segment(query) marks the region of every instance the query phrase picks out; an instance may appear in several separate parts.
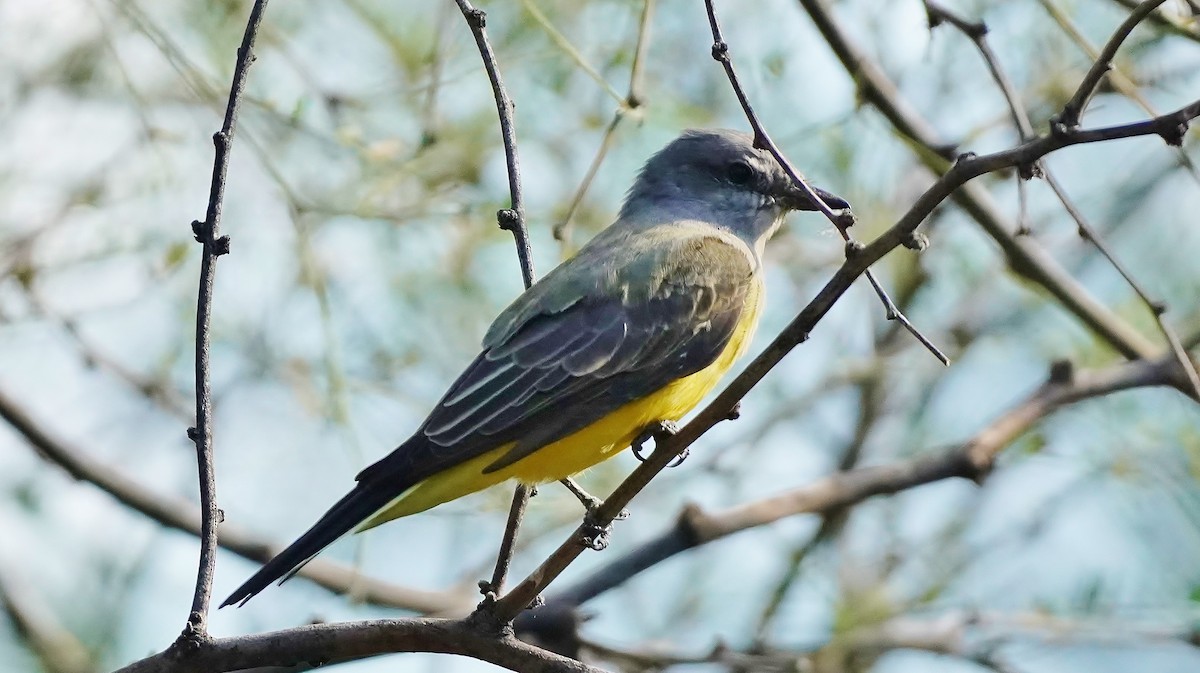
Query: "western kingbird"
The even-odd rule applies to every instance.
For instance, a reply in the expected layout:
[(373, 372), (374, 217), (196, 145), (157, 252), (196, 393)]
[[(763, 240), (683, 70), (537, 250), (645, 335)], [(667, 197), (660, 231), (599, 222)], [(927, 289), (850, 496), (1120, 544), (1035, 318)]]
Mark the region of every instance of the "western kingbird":
[[(725, 130), (687, 131), (647, 161), (629, 192), (616, 221), (516, 299), (493, 323), (483, 339), (483, 350), (454, 383), (411, 438), (356, 476), (357, 485), (297, 540), (272, 559), (227, 598), (221, 607), (250, 599), (277, 578), (287, 579), (317, 553), (352, 529), (365, 530), (395, 518), (413, 514), (509, 479), (535, 484), (564, 479), (615, 455), (655, 422), (679, 420), (705, 396), (749, 345), (763, 302), (762, 256), (766, 242), (790, 210), (817, 210), (817, 206), (791, 181), (768, 151), (755, 147), (751, 135)], [(849, 207), (843, 199), (819, 190), (820, 198), (833, 210)]]

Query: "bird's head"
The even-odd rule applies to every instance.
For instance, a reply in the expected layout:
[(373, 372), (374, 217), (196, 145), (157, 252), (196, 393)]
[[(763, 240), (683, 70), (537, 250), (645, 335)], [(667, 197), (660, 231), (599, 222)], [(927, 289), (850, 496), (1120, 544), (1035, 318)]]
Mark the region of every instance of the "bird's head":
[[(780, 223), (785, 212), (796, 210), (819, 210), (815, 202), (791, 180), (767, 150), (755, 147), (752, 135), (730, 130), (707, 129), (686, 131), (648, 160), (629, 192), (621, 212), (621, 218), (641, 219), (651, 212), (659, 220), (664, 210), (678, 217), (706, 221), (729, 230), (758, 250)], [(841, 210), (850, 207), (846, 201), (828, 192), (813, 188), (831, 210)]]

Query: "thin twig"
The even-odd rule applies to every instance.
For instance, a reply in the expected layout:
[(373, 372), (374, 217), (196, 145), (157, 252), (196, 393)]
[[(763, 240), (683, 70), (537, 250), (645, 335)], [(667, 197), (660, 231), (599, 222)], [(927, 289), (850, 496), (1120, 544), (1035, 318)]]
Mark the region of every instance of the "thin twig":
[(1078, 126), (1082, 114), (1087, 103), (1096, 90), (1101, 80), (1112, 68), (1112, 61), (1121, 45), (1134, 29), (1138, 25), (1152, 12), (1167, 0), (1146, 0), (1138, 5), (1113, 33), (1059, 116), (1058, 121), (1068, 127)]
[[(735, 71), (729, 52), (728, 44), (724, 41), (712, 0), (705, 0), (706, 9), (713, 38), (712, 57), (722, 65), (737, 98), (754, 132), (756, 146), (768, 150), (795, 184), (799, 186), (811, 201), (817, 205), (819, 211), (831, 222), (847, 244), (847, 254), (853, 254), (859, 245), (849, 234), (848, 229), (853, 223), (853, 215), (835, 214), (781, 152), (768, 134), (755, 113)], [(899, 310), (868, 268), (864, 274), (884, 306), (888, 320), (896, 320), (938, 359), (944, 365), (949, 365), (949, 358), (914, 326)]]
[(249, 67), (254, 62), (253, 47), (268, 0), (256, 0), (252, 8), (237, 55), (228, 101), (221, 130), (213, 136), (215, 154), (210, 191), (205, 220), (192, 223), (193, 232), (203, 248), (197, 304), (195, 373), (196, 379), (196, 426), (188, 430), (197, 452), (202, 519), (199, 566), (193, 600), (187, 624), (173, 646), (180, 649), (193, 648), (208, 640), (207, 622), (217, 550), (217, 528), (224, 514), (216, 506), (215, 479), (213, 468), (212, 403), (210, 374), (211, 314), (216, 259), (230, 250), (228, 236), (218, 236), (231, 145), (236, 126), (239, 107), (246, 84)]
[(516, 487), (505, 529), (491, 581), (480, 583), (480, 589), (486, 600), (493, 600), (503, 589), (510, 568), (519, 529), (521, 523), (531, 495), (531, 487), (519, 483)]
[(639, 29), (631, 67), (629, 89), (624, 101), (619, 105), (603, 136), (599, 147), (583, 179), (577, 188), (562, 219), (552, 227), (552, 233), (556, 240), (560, 242), (564, 253), (569, 249), (570, 243), (572, 218), (582, 202), (609, 150), (617, 128), (626, 117), (640, 114), (644, 101), (642, 90), (645, 54), (649, 41), (649, 28), (654, 6), (654, 0), (645, 0), (639, 23)]
[(1124, 279), (1150, 311), (1169, 346), (1171, 352), (1180, 364), (1195, 395), (1200, 398), (1200, 375), (1190, 357), (1183, 347), (1178, 336), (1164, 318), (1168, 308), (1164, 302), (1153, 299), (1143, 287), (1117, 258), (1114, 253), (1073, 203), (1058, 180), (1049, 171), (1044, 171), (1044, 178), (1076, 224), (1079, 235), (1094, 245), (1109, 263)]
[[(455, 0), (473, 34), (490, 81), (499, 118), (506, 159), (511, 205), (509, 209), (497, 211), (498, 226), (513, 233), (525, 288), (532, 287), (535, 276), (529, 239), (524, 214), (513, 110), (514, 105), (504, 86), (494, 54), (486, 33), (486, 12), (476, 8), (467, 0)], [(530, 495), (530, 489), (520, 483), (515, 490), (491, 583), (483, 588), (485, 594), (497, 595), (502, 591), (520, 526)]]

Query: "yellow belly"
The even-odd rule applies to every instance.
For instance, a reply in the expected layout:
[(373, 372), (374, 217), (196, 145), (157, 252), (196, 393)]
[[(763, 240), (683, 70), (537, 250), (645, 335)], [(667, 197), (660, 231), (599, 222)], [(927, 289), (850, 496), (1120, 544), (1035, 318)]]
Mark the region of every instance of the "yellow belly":
[(564, 438), (546, 446), (505, 468), (486, 474), (483, 470), (509, 451), (514, 444), (506, 444), (430, 477), (409, 489), (358, 528), (360, 532), (393, 519), (423, 511), (437, 505), (511, 479), (530, 484), (546, 483), (573, 475), (599, 463), (629, 446), (634, 438), (652, 424), (664, 420), (677, 421), (694, 408), (716, 385), (722, 376), (748, 348), (762, 307), (762, 282), (756, 282), (750, 291), (743, 314), (726, 348), (710, 366), (689, 376), (673, 381), (652, 394), (623, 406), (607, 416)]

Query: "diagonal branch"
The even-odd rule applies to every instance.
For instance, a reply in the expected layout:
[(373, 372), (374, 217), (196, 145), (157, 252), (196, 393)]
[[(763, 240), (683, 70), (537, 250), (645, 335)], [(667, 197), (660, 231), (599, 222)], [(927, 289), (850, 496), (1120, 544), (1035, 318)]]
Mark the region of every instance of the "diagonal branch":
[(1112, 61), (1123, 42), (1139, 24), (1167, 0), (1146, 0), (1138, 5), (1114, 32), (1058, 117), (1058, 121), (1071, 128), (1078, 125), (1085, 107), (1102, 79), (1112, 68)]
[[(1036, 170), (1023, 171), (1018, 174), (1018, 185), (1023, 187), (1026, 178), (1040, 173), (1071, 218), (1075, 221), (1079, 235), (1094, 245), (1115, 270), (1120, 274), (1150, 311), (1169, 346), (1186, 373), (1194, 394), (1200, 395), (1200, 377), (1175, 332), (1164, 317), (1168, 307), (1162, 302), (1154, 300), (1126, 268), (1070, 199), (1062, 186), (1048, 167), (1039, 165)], [(1024, 141), (1034, 135), (1033, 126), (1014, 88), (986, 39), (987, 27), (981, 23), (972, 23), (941, 7), (931, 0), (924, 0), (932, 29), (942, 21), (950, 23), (972, 40), (983, 58), (1007, 102), (1020, 138)]]
[[(847, 212), (841, 215), (835, 214), (781, 152), (771, 138), (753, 110), (748, 97), (737, 76), (730, 56), (728, 44), (724, 40), (715, 11), (713, 0), (705, 0), (707, 14), (713, 38), (712, 57), (722, 65), (742, 109), (754, 131), (755, 145), (767, 149), (791, 179), (818, 208), (821, 213), (832, 223), (847, 244), (847, 255), (859, 244), (848, 234), (848, 229), (854, 222), (852, 214)], [(897, 321), (944, 365), (949, 365), (949, 358), (908, 320), (895, 304), (868, 268), (864, 274), (886, 310), (886, 319)], [(924, 243), (913, 240), (907, 246), (917, 250), (924, 248)]]

